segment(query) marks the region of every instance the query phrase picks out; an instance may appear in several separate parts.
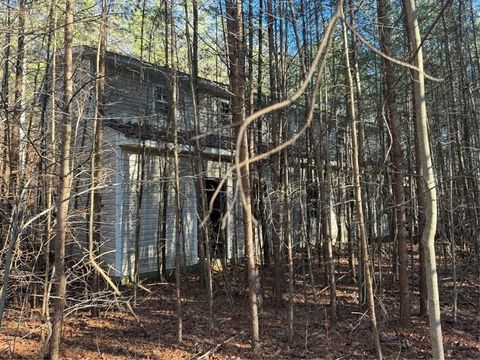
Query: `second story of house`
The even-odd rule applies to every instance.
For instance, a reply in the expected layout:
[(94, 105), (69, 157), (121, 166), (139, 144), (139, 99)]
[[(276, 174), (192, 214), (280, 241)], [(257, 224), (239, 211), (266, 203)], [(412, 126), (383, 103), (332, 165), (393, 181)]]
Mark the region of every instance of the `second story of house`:
[[(172, 70), (167, 67), (155, 66), (137, 59), (114, 53), (108, 52), (106, 58), (105, 117), (111, 120), (156, 130), (167, 133), (171, 130), (170, 118), (172, 86)], [(230, 105), (228, 86), (199, 78), (196, 83), (198, 123), (198, 130), (200, 134), (228, 138), (232, 137)], [(179, 133), (191, 134), (195, 132), (194, 106), (191, 77), (184, 72), (176, 72), (177, 85), (176, 90), (176, 99), (177, 129)]]
[[(105, 81), (104, 118), (105, 125), (121, 132), (131, 138), (171, 142), (173, 126), (170, 115), (172, 87), (172, 68), (159, 66), (129, 56), (107, 51), (105, 59)], [(229, 86), (202, 78), (198, 78), (196, 83), (198, 127), (202, 145), (209, 148), (231, 150), (235, 145), (235, 130), (232, 123)], [(86, 126), (93, 117), (96, 71), (97, 49), (85, 46), (74, 47), (74, 123), (77, 135), (82, 135), (82, 127)], [(345, 149), (346, 134), (348, 130), (344, 116), (338, 110), (327, 112), (319, 109), (315, 111), (310, 129), (311, 135), (308, 141), (318, 144), (327, 141), (328, 156), (334, 163), (340, 152), (346, 156)], [(284, 109), (282, 114), (277, 113), (278, 117), (264, 116), (249, 127), (259, 151), (266, 151), (273, 147), (272, 128), (274, 122), (282, 118), (282, 142), (290, 138), (304, 126), (306, 119), (305, 107), (299, 102)], [(196, 130), (191, 76), (179, 70), (176, 74), (177, 114), (177, 130), (180, 142), (184, 144), (192, 144)], [(61, 64), (63, 57), (59, 54), (57, 63), (56, 80), (57, 116), (61, 114), (63, 108), (61, 99), (63, 76)], [(292, 144), (294, 155), (305, 158), (310, 157), (305, 151), (308, 135), (305, 133)], [(365, 149), (371, 154), (377, 153), (375, 144), (366, 141)], [(318, 117), (323, 118), (320, 122), (334, 124), (320, 128)], [(261, 101), (269, 102), (266, 98)]]
[[(171, 68), (154, 65), (135, 58), (112, 52), (107, 52), (105, 58), (105, 92), (103, 104), (104, 124), (132, 137), (171, 142), (173, 126), (170, 115), (172, 88), (172, 72)], [(233, 146), (234, 130), (231, 125), (230, 94), (226, 85), (200, 78), (195, 83), (196, 92), (197, 120), (195, 116), (191, 76), (179, 70), (176, 74), (177, 85), (176, 90), (176, 108), (177, 130), (180, 142), (191, 143), (195, 133), (201, 134), (201, 143), (206, 146), (228, 149)], [(81, 46), (74, 48), (74, 87), (72, 105), (74, 127), (79, 134), (83, 126), (93, 118), (94, 111), (97, 50), (91, 47)], [(62, 53), (57, 56), (57, 65), (55, 73), (55, 106), (57, 118), (61, 116), (65, 107), (62, 97), (63, 89)], [(52, 73), (44, 83), (40, 101), (47, 99), (47, 106), (50, 113)]]

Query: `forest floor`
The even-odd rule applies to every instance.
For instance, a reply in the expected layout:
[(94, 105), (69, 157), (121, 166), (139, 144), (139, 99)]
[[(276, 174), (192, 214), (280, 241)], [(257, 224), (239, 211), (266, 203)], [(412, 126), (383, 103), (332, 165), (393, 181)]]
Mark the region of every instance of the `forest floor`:
[[(67, 359), (250, 359), (374, 359), (373, 344), (370, 337), (368, 316), (357, 303), (357, 291), (350, 279), (345, 261), (340, 261), (338, 275), (339, 322), (335, 330), (329, 329), (327, 322), (329, 294), (321, 274), (316, 274), (316, 291), (318, 303), (314, 303), (311, 286), (304, 287), (302, 265), (297, 266), (294, 302), (295, 326), (295, 342), (290, 348), (287, 341), (287, 319), (288, 297), (285, 293), (283, 309), (275, 309), (272, 297), (272, 275), (270, 269), (261, 270), (264, 293), (264, 305), (260, 315), (261, 348), (255, 355), (250, 351), (248, 297), (244, 267), (230, 268), (227, 277), (216, 271), (214, 279), (215, 330), (209, 331), (206, 291), (198, 287), (196, 276), (183, 277), (183, 344), (176, 345), (175, 285), (171, 284), (143, 284), (149, 291), (142, 291), (136, 310), (137, 320), (131, 313), (113, 309), (103, 312), (101, 318), (91, 318), (88, 311), (78, 312), (66, 318), (63, 331), (62, 354)], [(447, 359), (480, 359), (480, 284), (477, 265), (458, 268), (458, 321), (454, 324), (452, 314), (452, 278), (450, 270), (439, 265), (439, 283), (441, 287), (441, 303), (445, 353)], [(404, 330), (398, 326), (398, 284), (392, 280), (385, 268), (382, 283), (385, 290), (377, 295), (377, 313), (384, 359), (430, 359), (430, 344), (427, 317), (418, 317), (418, 288), (412, 288), (412, 325)], [(40, 358), (42, 323), (34, 316), (11, 308), (0, 331), (0, 358), (23, 359)], [(227, 295), (226, 279), (231, 295)], [(306, 292), (309, 299), (305, 303)], [(125, 288), (127, 294), (132, 290)]]

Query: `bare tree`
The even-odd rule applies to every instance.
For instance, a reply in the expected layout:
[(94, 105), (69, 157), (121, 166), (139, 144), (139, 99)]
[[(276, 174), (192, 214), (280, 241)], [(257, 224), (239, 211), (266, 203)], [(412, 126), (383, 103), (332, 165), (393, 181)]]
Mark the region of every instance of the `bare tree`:
[(424, 70), (422, 44), (418, 21), (415, 0), (403, 0), (406, 16), (406, 22), (409, 39), (416, 54), (414, 58), (414, 63), (418, 70), (414, 70), (413, 87), (415, 102), (416, 124), (416, 136), (419, 144), (420, 156), (416, 159), (420, 164), (423, 171), (423, 180), (425, 183), (425, 227), (422, 236), (422, 240), (425, 252), (425, 265), (426, 279), (428, 294), (428, 310), (430, 326), (430, 332), (434, 359), (444, 359), (443, 344), (440, 317), (440, 308), (436, 265), (435, 250), (435, 238), (437, 223), (437, 196), (434, 171), (433, 167), (428, 130), (428, 121), (425, 94)]
[(73, 37), (73, 12), (74, 0), (67, 0), (65, 10), (64, 47), (64, 71), (63, 118), (61, 126), (60, 165), (59, 180), (60, 180), (57, 210), (57, 225), (54, 250), (55, 250), (55, 276), (56, 296), (53, 308), (52, 329), (52, 333), (50, 341), (50, 357), (55, 360), (60, 358), (60, 349), (61, 335), (63, 320), (63, 313), (65, 305), (66, 295), (65, 260), (65, 245), (67, 230), (67, 221), (72, 179), (72, 174), (70, 168), (70, 158), (72, 119), (73, 75), (73, 53), (72, 49)]
[(175, 267), (176, 289), (176, 304), (177, 326), (177, 331), (176, 335), (177, 343), (182, 343), (183, 339), (182, 301), (181, 300), (181, 246), (180, 242), (181, 236), (181, 210), (180, 187), (179, 149), (178, 148), (178, 130), (177, 107), (177, 41), (174, 20), (174, 2), (170, 2), (169, 6), (170, 34), (170, 59), (171, 73), (170, 96), (170, 117), (172, 125), (173, 135), (174, 170), (175, 208)]
[[(267, 0), (267, 10), (266, 8), (268, 41), (269, 65), (270, 103), (274, 104), (278, 102), (279, 92), (279, 87), (278, 54), (276, 43), (275, 22), (275, 15), (273, 5), (273, 0)], [(274, 261), (274, 280), (273, 284), (275, 304), (276, 307), (280, 307), (282, 302), (283, 284), (283, 270), (281, 250), (281, 238), (280, 209), (273, 212), (272, 223), (272, 237)], [(274, 205), (276, 208), (280, 206), (280, 190), (281, 177), (280, 173), (281, 169), (281, 162), (280, 155), (276, 153), (272, 155), (271, 160), (273, 165), (272, 172), (272, 184)], [(272, 142), (277, 147), (281, 140), (281, 118), (277, 112), (271, 112), (271, 122)]]
[[(101, 240), (102, 196), (99, 186), (103, 180), (104, 173), (103, 164), (103, 141), (104, 137), (103, 120), (104, 113), (105, 71), (106, 33), (105, 29), (106, 15), (107, 10), (106, 5), (106, 0), (102, 0), (99, 34), (96, 63), (95, 96), (95, 105), (93, 127), (93, 153), (91, 165), (91, 187), (90, 196), (89, 237), (89, 257), (92, 264), (95, 269), (93, 276), (93, 292), (99, 291), (99, 281), (98, 272), (104, 272), (97, 263), (96, 258)], [(98, 317), (100, 315), (98, 307), (92, 307), (92, 316)]]
[(351, 129), (352, 143), (352, 163), (354, 183), (355, 201), (356, 216), (358, 225), (361, 244), (361, 249), (363, 256), (363, 267), (365, 278), (372, 336), (376, 353), (377, 359), (382, 360), (382, 352), (380, 343), (375, 310), (375, 303), (373, 289), (373, 282), (370, 265), (364, 218), (360, 177), (360, 173), (358, 148), (358, 138), (356, 126), (356, 122), (354, 100), (353, 83), (348, 48), (348, 42), (347, 37), (346, 26), (344, 23), (342, 27), (343, 31), (344, 57), (346, 70), (348, 97), (347, 112), (349, 119)]
[[(406, 219), (405, 196), (404, 185), (404, 170), (401, 146), (401, 142), (400, 127), (395, 96), (393, 69), (393, 64), (389, 61), (383, 58), (383, 65), (385, 73), (385, 79), (384, 102), (386, 106), (385, 113), (388, 122), (391, 135), (391, 156), (393, 164), (393, 171), (392, 188), (396, 205), (396, 228), (397, 256), (399, 261), (400, 309), (400, 323), (406, 327), (410, 321), (409, 285), (408, 272)], [(377, 0), (377, 9), (380, 26), (381, 49), (386, 55), (390, 55), (391, 42), (390, 35), (390, 26), (387, 15), (388, 0)]]
[(200, 128), (199, 119), (198, 72), (198, 7), (197, 0), (193, 0), (193, 40), (190, 39), (188, 8), (187, 0), (184, 3), (186, 22), (185, 34), (187, 39), (189, 64), (191, 74), (190, 79), (190, 86), (192, 98), (193, 114), (193, 129), (195, 136), (194, 150), (195, 156), (195, 172), (197, 175), (196, 183), (197, 199), (197, 208), (201, 218), (197, 223), (201, 227), (199, 252), (200, 262), (200, 283), (207, 288), (208, 307), (210, 323), (208, 324), (211, 330), (214, 326), (213, 301), (213, 291), (211, 261), (211, 251), (209, 227), (205, 220), (209, 213), (207, 201), (205, 194), (203, 150), (200, 143)]
[[(10, 217), (9, 234), (10, 241), (5, 256), (5, 272), (0, 294), (0, 325), (1, 325), (5, 308), (10, 278), (10, 270), (12, 261), (13, 251), (16, 245), (18, 238), (21, 202), (19, 190), (20, 186), (20, 174), (22, 166), (21, 162), (20, 145), (20, 128), (22, 120), (24, 116), (24, 79), (25, 39), (25, 0), (20, 0), (18, 6), (17, 44), (15, 74), (14, 99), (13, 109), (11, 118), (7, 115), (6, 130), (7, 146), (9, 163), (7, 164), (9, 177), (7, 184), (7, 204), (8, 210), (6, 215)], [(3, 86), (4, 95), (8, 100), (8, 84), (4, 83)], [(9, 55), (10, 41), (10, 36), (8, 33), (7, 42), (7, 55)], [(8, 21), (10, 21), (10, 9), (8, 9)], [(4, 73), (6, 77), (4, 81), (8, 81), (8, 73)], [(8, 71), (8, 64), (5, 64), (5, 71)]]
[[(226, 8), (228, 17), (227, 24), (228, 38), (229, 74), (230, 88), (232, 92), (231, 100), (232, 108), (232, 120), (233, 124), (242, 124), (245, 119), (244, 71), (244, 59), (243, 28), (243, 18), (242, 14), (243, 4), (243, 0), (226, 0)], [(255, 258), (255, 251), (253, 235), (253, 228), (251, 190), (250, 183), (249, 164), (240, 167), (239, 171), (240, 175), (237, 180), (240, 184), (240, 189), (243, 207), (244, 223), (244, 232), (246, 248), (249, 291), (250, 307), (251, 333), (252, 348), (255, 352), (259, 347), (260, 335), (259, 337), (258, 306), (259, 282), (257, 265)], [(243, 132), (241, 141), (240, 156), (241, 161), (248, 161), (249, 155), (248, 138)]]

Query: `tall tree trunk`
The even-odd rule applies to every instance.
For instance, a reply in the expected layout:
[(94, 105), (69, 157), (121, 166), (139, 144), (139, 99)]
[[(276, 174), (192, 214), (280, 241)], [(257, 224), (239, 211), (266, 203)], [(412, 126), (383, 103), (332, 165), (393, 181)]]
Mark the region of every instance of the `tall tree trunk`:
[[(427, 314), (427, 290), (426, 279), (425, 256), (426, 256), (424, 243), (421, 238), (425, 228), (425, 201), (426, 197), (425, 184), (423, 178), (423, 170), (420, 161), (416, 160), (420, 158), (420, 147), (418, 138), (415, 134), (415, 186), (415, 195), (417, 199), (417, 235), (419, 246), (419, 282), (420, 302), (419, 306), (420, 310), (420, 315), (423, 316)], [(412, 119), (414, 123), (414, 131), (416, 135), (418, 123), (416, 120), (416, 115), (415, 110), (413, 110)], [(416, 106), (416, 102), (415, 98), (412, 98), (412, 105), (414, 109)], [(412, 93), (414, 83), (412, 81)]]
[(181, 209), (180, 186), (179, 152), (178, 145), (178, 130), (177, 107), (177, 43), (174, 19), (174, 2), (169, 3), (170, 37), (170, 64), (171, 68), (170, 99), (170, 122), (172, 123), (174, 154), (174, 170), (175, 210), (175, 267), (176, 289), (176, 306), (177, 326), (176, 339), (178, 344), (181, 344), (183, 340), (183, 326), (182, 311), (181, 288), (181, 246), (180, 242), (181, 238)]
[(54, 250), (55, 250), (55, 273), (56, 297), (54, 303), (52, 325), (52, 335), (50, 341), (50, 357), (54, 360), (60, 359), (60, 347), (63, 318), (66, 296), (65, 255), (65, 247), (67, 228), (67, 220), (72, 179), (70, 167), (70, 148), (72, 124), (72, 111), (73, 83), (73, 53), (72, 49), (73, 37), (73, 12), (74, 0), (66, 0), (64, 39), (64, 90), (63, 99), (64, 113), (61, 128), (60, 161), (60, 169), (59, 176), (60, 180), (57, 213), (57, 225)]
[(25, 39), (25, 0), (20, 0), (18, 12), (18, 28), (15, 75), (14, 100), (12, 118), (10, 125), (9, 141), (10, 181), (9, 186), (11, 201), (16, 201), (17, 195), (18, 197), (20, 173), (23, 166), (22, 161), (22, 157), (21, 124), (24, 113), (24, 92), (24, 81)]
[[(101, 226), (102, 196), (99, 187), (103, 179), (104, 174), (103, 163), (103, 118), (104, 112), (103, 105), (104, 101), (105, 79), (105, 68), (106, 34), (105, 28), (106, 16), (106, 0), (102, 0), (100, 23), (98, 42), (96, 63), (95, 94), (95, 105), (93, 127), (93, 155), (91, 170), (91, 195), (90, 200), (91, 208), (89, 222), (89, 256), (94, 269), (92, 288), (94, 292), (99, 292), (99, 281), (98, 270), (99, 266), (96, 259), (99, 246), (101, 242)], [(98, 317), (100, 312), (98, 307), (92, 307), (91, 312), (92, 316)]]
[[(20, 178), (20, 125), (24, 110), (23, 106), (25, 42), (25, 0), (20, 0), (18, 11), (18, 27), (16, 65), (13, 112), (11, 122), (7, 120), (7, 128), (6, 130), (9, 160), (8, 168), (10, 169), (8, 185), (7, 200), (7, 207), (10, 213), (6, 214), (6, 218), (11, 220), (8, 228), (9, 232), (10, 243), (5, 254), (5, 272), (0, 293), (0, 326), (2, 321), (8, 293), (10, 267), (12, 262), (14, 249), (17, 243), (17, 236), (19, 229), (18, 223), (21, 205), (21, 200), (19, 196)], [(6, 74), (5, 82), (2, 89), (8, 94), (8, 74)], [(8, 21), (10, 21), (10, 11), (8, 14)], [(5, 71), (8, 70), (8, 65), (5, 65)], [(11, 43), (7, 43), (8, 50)], [(6, 39), (10, 42), (10, 36)]]
[[(322, 226), (324, 237), (324, 252), (326, 264), (325, 271), (329, 286), (330, 298), (330, 326), (333, 331), (336, 327), (337, 319), (337, 300), (336, 291), (335, 268), (335, 261), (333, 257), (333, 247), (334, 233), (332, 217), (332, 200), (330, 156), (329, 145), (324, 143), (321, 150), (325, 157), (323, 160), (323, 176), (318, 177), (322, 185), (320, 191), (321, 195), (320, 199), (322, 204)], [(330, 139), (329, 125), (324, 126), (322, 123), (322, 114), (319, 115), (319, 128), (324, 127), (325, 133), (325, 139)], [(327, 89), (325, 89), (324, 104), (325, 113), (328, 114), (329, 112), (327, 108), (328, 98), (328, 94)], [(335, 113), (334, 109), (331, 113)]]
[(449, 230), (448, 234), (450, 237), (451, 247), (452, 263), (453, 291), (452, 295), (453, 311), (453, 320), (455, 324), (457, 321), (458, 305), (457, 307), (458, 298), (457, 279), (456, 256), (456, 251), (455, 232), (454, 228), (455, 224), (454, 217), (453, 213), (454, 213), (453, 199), (454, 185), (453, 179), (454, 175), (453, 168), (453, 157), (452, 150), (454, 143), (451, 139), (448, 148), (448, 164), (449, 162), (448, 169), (449, 184), (448, 197), (448, 226)]
[[(245, 120), (244, 71), (243, 19), (242, 18), (243, 0), (226, 0), (227, 18), (229, 67), (229, 74), (230, 88), (232, 92), (231, 100), (232, 108), (232, 120), (233, 124), (242, 124)], [(249, 172), (249, 164), (240, 167), (237, 172), (239, 176), (237, 180), (239, 182), (243, 207), (244, 223), (244, 233), (246, 248), (250, 306), (251, 334), (252, 348), (254, 351), (258, 350), (260, 337), (259, 336), (258, 310), (259, 282), (258, 271), (255, 256), (255, 249), (253, 235), (253, 222), (251, 192)], [(242, 136), (239, 157), (240, 163), (249, 159), (249, 149), (247, 136)]]
[(146, 148), (143, 131), (144, 125), (141, 121), (139, 135), (141, 143), (140, 151), (136, 157), (137, 161), (136, 182), (137, 180), (136, 189), (136, 205), (135, 218), (134, 241), (134, 255), (133, 278), (134, 289), (133, 300), (133, 306), (136, 307), (137, 303), (138, 287), (140, 279), (140, 253), (141, 233), (142, 209), (144, 193), (145, 173)]
[(198, 223), (201, 227), (199, 256), (201, 257), (200, 275), (201, 280), (201, 285), (206, 287), (207, 293), (209, 320), (209, 328), (213, 330), (214, 326), (213, 301), (213, 291), (211, 261), (211, 251), (209, 225), (206, 220), (209, 215), (207, 200), (205, 194), (204, 169), (203, 150), (199, 140), (200, 130), (198, 104), (199, 97), (198, 94), (198, 13), (197, 0), (193, 0), (193, 43), (190, 42), (190, 34), (188, 22), (188, 5), (186, 1), (184, 3), (185, 14), (187, 22), (185, 32), (189, 49), (188, 55), (191, 69), (190, 85), (192, 97), (193, 113), (193, 123), (195, 138), (194, 150), (195, 156), (196, 187), (197, 191), (197, 210), (201, 217)]
[(288, 315), (288, 341), (290, 346), (293, 346), (294, 334), (294, 279), (295, 277), (294, 270), (292, 231), (291, 228), (293, 225), (291, 221), (291, 202), (289, 190), (290, 186), (289, 182), (288, 159), (287, 153), (284, 158), (284, 174), (283, 178), (284, 196), (284, 203), (285, 219), (284, 228), (286, 241), (288, 264)]
[[(257, 190), (259, 214), (262, 229), (263, 261), (263, 265), (269, 266), (271, 262), (270, 259), (270, 247), (268, 226), (268, 222), (266, 214), (266, 204), (264, 192), (265, 192), (265, 182), (259, 178), (258, 180)], [(258, 20), (258, 49), (257, 72), (257, 105), (260, 106), (264, 102), (262, 89), (263, 69), (263, 40), (264, 36), (263, 29), (263, 16), (264, 2), (260, 1), (259, 5)], [(262, 122), (258, 120), (256, 127), (257, 136), (256, 143), (257, 148), (261, 145), (263, 140), (262, 131)], [(260, 171), (263, 171), (259, 165), (259, 176), (260, 178)]]
[(361, 244), (363, 259), (363, 267), (365, 278), (372, 335), (377, 358), (378, 360), (382, 360), (382, 354), (377, 325), (375, 309), (375, 305), (372, 280), (366, 235), (364, 220), (362, 197), (362, 193), (360, 183), (360, 173), (358, 147), (358, 138), (356, 124), (354, 101), (354, 90), (348, 48), (348, 42), (347, 38), (346, 25), (342, 24), (343, 39), (344, 47), (344, 53), (346, 72), (348, 96), (348, 106), (347, 110), (352, 134), (352, 163), (354, 182), (355, 202), (355, 206), (358, 226)]
[[(456, 261), (454, 218), (453, 214), (454, 210), (453, 200), (454, 196), (454, 178), (455, 150), (459, 150), (459, 145), (457, 140), (459, 136), (457, 117), (455, 113), (456, 105), (455, 93), (453, 84), (454, 77), (450, 51), (448, 32), (444, 14), (442, 14), (442, 21), (444, 33), (445, 58), (448, 71), (448, 93), (444, 95), (446, 99), (445, 104), (447, 109), (449, 142), (448, 149), (448, 175), (449, 179), (448, 202), (448, 226), (449, 230), (448, 235), (450, 236), (452, 256), (452, 271), (454, 287), (453, 292), (453, 321), (457, 322), (457, 284)], [(461, 174), (463, 171), (463, 161), (460, 151), (458, 156)], [(465, 192), (463, 195), (465, 200)], [(450, 115), (451, 111), (454, 114)]]
[[(394, 80), (393, 73), (393, 64), (389, 61), (384, 59), (383, 63), (385, 74), (385, 81), (384, 100), (387, 106), (386, 116), (390, 128), (392, 145), (391, 157), (393, 164), (393, 169), (392, 190), (394, 195), (396, 206), (396, 239), (399, 265), (400, 309), (400, 322), (403, 326), (407, 326), (410, 322), (410, 301), (408, 271), (406, 216), (404, 182), (404, 170), (401, 143), (400, 127), (395, 98)], [(385, 54), (390, 56), (390, 25), (387, 16), (388, 0), (377, 0), (377, 5), (378, 17), (380, 24), (381, 49)]]
[(45, 174), (47, 178), (45, 193), (45, 206), (48, 211), (46, 215), (45, 234), (44, 263), (45, 268), (44, 273), (44, 283), (42, 309), (42, 315), (48, 329), (43, 339), (44, 334), (42, 332), (42, 340), (45, 340), (44, 349), (48, 348), (48, 339), (51, 332), (51, 328), (49, 308), (49, 302), (51, 286), (50, 285), (50, 256), (51, 242), (53, 235), (53, 213), (52, 208), (54, 201), (54, 181), (53, 174), (55, 165), (56, 141), (56, 90), (55, 86), (56, 82), (57, 40), (56, 32), (57, 22), (57, 17), (56, 0), (52, 0), (50, 7), (50, 25), (51, 61), (48, 70), (46, 74), (50, 73), (50, 79), (48, 98), (46, 97), (44, 113), (47, 109), (47, 102), (50, 101), (50, 124), (45, 126), (50, 135), (45, 137), (45, 151), (49, 153), (46, 157), (47, 165), (45, 169)]
[[(274, 280), (273, 284), (275, 307), (280, 307), (282, 303), (283, 283), (282, 257), (281, 254), (281, 235), (280, 213), (281, 201), (280, 190), (281, 177), (280, 173), (281, 169), (281, 160), (279, 154), (277, 153), (271, 156), (272, 170), (272, 177), (273, 203), (274, 210), (272, 218), (272, 240), (274, 260)], [(277, 58), (275, 26), (275, 17), (272, 0), (267, 0), (267, 7), (266, 11), (267, 21), (268, 46), (269, 60), (270, 98), (270, 104), (278, 102), (278, 95), (279, 83), (277, 67)], [(270, 114), (271, 120), (272, 144), (277, 147), (280, 142), (281, 127), (279, 123), (281, 119), (276, 112)]]
[[(2, 136), (5, 143), (2, 150), (3, 159), (1, 168), (2, 172), (2, 181), (0, 181), (1, 190), (0, 195), (7, 197), (9, 192), (8, 186), (9, 180), (9, 147), (8, 147), (10, 132), (10, 112), (9, 105), (10, 101), (9, 84), (10, 64), (11, 42), (11, 9), (10, 0), (6, 1), (6, 23), (7, 29), (5, 32), (5, 45), (3, 49), (3, 72), (2, 81), (1, 96), (4, 114), (5, 125), (2, 125)], [(3, 249), (4, 241), (3, 236), (0, 240), (0, 247)]]
[(422, 240), (425, 252), (425, 262), (426, 278), (428, 294), (428, 309), (433, 355), (435, 359), (444, 359), (443, 346), (443, 341), (441, 327), (439, 295), (436, 266), (435, 249), (435, 238), (437, 222), (437, 198), (435, 178), (430, 150), (430, 145), (428, 131), (428, 122), (425, 95), (425, 89), (423, 67), (423, 55), (420, 32), (417, 16), (415, 0), (403, 0), (405, 9), (408, 34), (412, 47), (416, 52), (414, 59), (414, 63), (418, 69), (414, 71), (413, 86), (415, 101), (415, 107), (417, 127), (416, 128), (420, 151), (419, 157), (417, 160), (421, 165), (423, 172), (423, 180), (426, 184), (425, 195), (425, 209), (426, 213), (425, 226), (422, 236)]
[[(425, 226), (425, 208), (424, 204), (425, 200), (425, 184), (423, 180), (423, 170), (420, 161), (416, 161), (420, 156), (420, 147), (417, 135), (415, 135), (414, 143), (415, 165), (415, 191), (416, 205), (414, 208), (415, 216), (416, 214), (417, 231), (414, 235), (418, 242), (419, 260), (419, 280), (418, 284), (420, 293), (419, 304), (420, 316), (426, 315), (427, 311), (427, 294), (425, 261), (425, 254), (424, 245), (421, 239), (421, 234), (423, 234)], [(409, 37), (407, 35), (407, 44), (410, 57), (411, 59), (417, 49), (414, 49)], [(417, 134), (417, 128), (416, 113), (414, 109), (411, 113), (414, 133)], [(411, 105), (415, 110), (416, 106), (416, 101), (413, 95), (414, 89), (413, 91), (414, 82), (412, 81), (410, 85), (411, 87)], [(406, 21), (404, 21), (405, 30), (406, 34), (408, 31)], [(410, 73), (413, 78), (413, 71), (411, 68)]]

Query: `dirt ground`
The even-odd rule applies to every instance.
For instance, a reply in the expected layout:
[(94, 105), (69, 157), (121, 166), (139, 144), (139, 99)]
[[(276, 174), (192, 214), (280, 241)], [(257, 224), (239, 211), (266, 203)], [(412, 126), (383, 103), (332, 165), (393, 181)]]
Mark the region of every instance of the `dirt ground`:
[[(303, 280), (303, 266), (297, 265), (294, 303), (295, 321), (295, 345), (289, 348), (287, 340), (287, 297), (285, 293), (283, 309), (275, 309), (272, 300), (271, 269), (261, 270), (264, 292), (264, 305), (260, 317), (261, 349), (256, 355), (250, 351), (249, 334), (248, 292), (245, 283), (245, 269), (241, 267), (231, 268), (228, 273), (229, 297), (225, 285), (226, 278), (219, 273), (215, 273), (215, 330), (209, 331), (206, 292), (198, 287), (195, 276), (191, 275), (183, 278), (183, 344), (176, 345), (175, 287), (171, 284), (144, 284), (151, 292), (143, 291), (135, 310), (138, 320), (130, 313), (113, 308), (103, 312), (101, 318), (92, 319), (88, 311), (73, 314), (66, 318), (63, 334), (62, 355), (69, 359), (244, 359), (368, 359), (374, 357), (373, 344), (370, 337), (368, 317), (357, 303), (356, 288), (345, 273), (346, 266), (342, 260), (338, 275), (339, 321), (335, 331), (327, 326), (329, 290), (325, 289), (322, 274), (315, 274), (318, 305), (314, 303), (310, 283), (305, 288)], [(458, 321), (453, 324), (451, 296), (453, 284), (450, 272), (440, 267), (439, 276), (445, 354), (447, 359), (480, 359), (480, 284), (477, 266), (470, 265), (459, 269)], [(377, 312), (383, 352), (386, 359), (430, 359), (428, 318), (418, 316), (418, 288), (412, 288), (412, 326), (403, 330), (398, 325), (398, 285), (387, 275), (382, 276), (384, 292), (377, 294)], [(0, 330), (0, 358), (21, 359), (36, 359), (41, 355), (41, 324), (34, 312), (17, 308), (8, 310), (5, 323)], [(305, 303), (306, 292), (309, 299)], [(132, 290), (125, 288), (127, 294)]]

